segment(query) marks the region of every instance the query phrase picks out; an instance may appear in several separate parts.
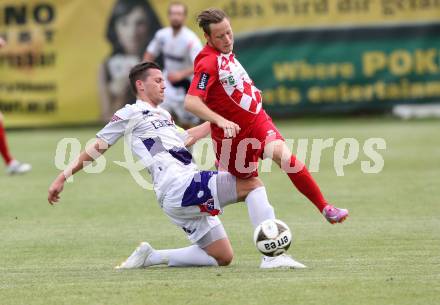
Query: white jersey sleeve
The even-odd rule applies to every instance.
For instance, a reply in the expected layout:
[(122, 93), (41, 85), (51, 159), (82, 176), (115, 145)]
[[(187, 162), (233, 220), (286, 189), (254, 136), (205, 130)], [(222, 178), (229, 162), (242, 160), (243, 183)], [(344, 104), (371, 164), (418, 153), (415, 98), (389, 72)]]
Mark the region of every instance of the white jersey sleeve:
[(152, 54), (156, 57), (158, 57), (160, 54), (162, 50), (161, 49), (164, 43), (162, 35), (163, 31), (164, 30), (160, 30), (155, 33), (154, 37), (148, 45), (146, 50), (147, 52)]
[(135, 113), (133, 110), (131, 105), (127, 105), (123, 108), (118, 110), (113, 116), (109, 123), (102, 129), (96, 134), (97, 137), (103, 140), (110, 145), (115, 144), (125, 133), (131, 121), (133, 124), (135, 117)]

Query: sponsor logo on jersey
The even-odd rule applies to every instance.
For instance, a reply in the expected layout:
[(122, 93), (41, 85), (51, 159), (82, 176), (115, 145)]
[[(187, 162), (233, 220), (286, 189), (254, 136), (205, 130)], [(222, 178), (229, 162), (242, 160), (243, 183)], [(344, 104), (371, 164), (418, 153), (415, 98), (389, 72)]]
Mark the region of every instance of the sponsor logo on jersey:
[(197, 88), (201, 90), (206, 90), (206, 89), (208, 82), (209, 78), (209, 74), (203, 72), (200, 77), (200, 79), (198, 83)]
[(235, 86), (237, 83), (233, 75), (228, 75), (228, 76), (220, 80), (222, 84), (222, 85), (226, 85)]
[(267, 131), (267, 135), (268, 137), (273, 136), (277, 135), (275, 134), (277, 133), (273, 130), (271, 129)]
[(174, 123), (172, 121), (168, 120), (155, 120), (151, 122), (151, 123), (155, 129), (158, 129), (162, 127), (173, 126), (174, 126)]
[(116, 115), (113, 115), (113, 116), (110, 121), (110, 122), (114, 122), (122, 120), (121, 118)]
[(215, 216), (219, 214), (221, 210), (215, 209), (214, 201), (215, 200), (211, 198), (206, 201), (206, 202), (199, 205), (200, 211), (201, 212), (206, 212), (213, 216)]

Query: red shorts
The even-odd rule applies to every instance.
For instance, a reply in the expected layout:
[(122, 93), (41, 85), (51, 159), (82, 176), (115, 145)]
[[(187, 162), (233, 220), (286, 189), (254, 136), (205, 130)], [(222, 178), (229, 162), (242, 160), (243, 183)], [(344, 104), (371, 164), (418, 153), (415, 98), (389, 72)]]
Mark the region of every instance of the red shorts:
[(265, 145), (270, 142), (276, 140), (284, 140), (284, 139), (272, 121), (272, 119), (266, 114), (264, 110), (261, 110), (254, 122), (245, 128), (242, 128), (236, 138), (228, 139), (223, 137), (223, 130), (217, 128), (212, 132), (212, 136), (216, 158), (219, 163), (219, 170), (224, 170), (229, 172), (236, 177), (244, 179), (258, 176), (258, 162), (263, 154)]

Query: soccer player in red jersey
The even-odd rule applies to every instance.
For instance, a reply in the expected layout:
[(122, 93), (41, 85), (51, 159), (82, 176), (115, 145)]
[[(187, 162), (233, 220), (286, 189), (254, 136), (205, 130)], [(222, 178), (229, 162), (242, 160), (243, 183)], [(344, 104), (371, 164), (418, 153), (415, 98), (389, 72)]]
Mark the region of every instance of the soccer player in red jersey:
[(336, 208), (328, 203), (317, 184), (307, 169), (291, 152), (277, 128), (262, 107), (262, 97), (261, 93), (233, 53), (233, 31), (227, 16), (221, 9), (211, 8), (201, 12), (197, 18), (199, 26), (203, 29), (207, 44), (195, 59), (194, 68), (194, 77), (185, 100), (186, 109), (205, 120), (211, 122), (211, 133), (220, 170), (227, 170), (235, 176), (241, 178), (254, 177), (258, 175), (257, 168), (259, 158), (270, 158), (277, 163), (288, 176), (297, 189), (313, 203), (330, 223), (340, 223), (348, 217), (348, 210)]
[[(6, 165), (6, 172), (11, 175), (16, 174), (22, 174), (27, 172), (31, 170), (31, 165), (29, 164), (20, 162), (16, 160), (11, 156), (7, 143), (7, 139), (5, 130), (3, 124), (3, 115), (0, 111), (0, 153)], [(0, 48), (6, 45), (6, 41), (0, 36)]]

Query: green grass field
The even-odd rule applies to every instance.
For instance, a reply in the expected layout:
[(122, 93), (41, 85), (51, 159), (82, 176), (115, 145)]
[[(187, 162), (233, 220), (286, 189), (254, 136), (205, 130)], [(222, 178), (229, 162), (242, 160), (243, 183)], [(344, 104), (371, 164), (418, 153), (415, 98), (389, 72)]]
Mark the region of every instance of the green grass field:
[(405, 122), (388, 119), (280, 121), (278, 125), (286, 138), (356, 138), (361, 144), (369, 137), (384, 137), (388, 148), (381, 152), (386, 163), (380, 174), (364, 174), (361, 170), (361, 160), (368, 160), (362, 152), (356, 162), (345, 168), (345, 176), (338, 177), (333, 167), (333, 149), (323, 151), (319, 173), (313, 173), (329, 200), (338, 206), (350, 208), (350, 218), (342, 225), (331, 226), (318, 214), (316, 209), (292, 187), (290, 181), (275, 166), (272, 173), (262, 175), (278, 217), (291, 226), (295, 239), (289, 253), (310, 267), (304, 270), (259, 270), (260, 257), (252, 243), (252, 231), (244, 203), (227, 208), (222, 218), (235, 250), (235, 257), (231, 266), (219, 268), (155, 268), (118, 272), (112, 268), (128, 256), (141, 240), (147, 240), (157, 248), (187, 247), (188, 243), (182, 231), (172, 225), (159, 208), (152, 192), (141, 189), (127, 171), (111, 162), (123, 160), (122, 145), (118, 144), (106, 154), (107, 168), (102, 174), (78, 174), (72, 184), (67, 184), (60, 204), (52, 208), (46, 201), (48, 187), (58, 171), (53, 164), (57, 141), (65, 137), (78, 137), (82, 144), (94, 136), (95, 129), (62, 129), (9, 132), (10, 147), (17, 158), (31, 162), (34, 168), (29, 175), (10, 177), (0, 174), (0, 305), (121, 304), (206, 304), (245, 305), (249, 304), (390, 305), (440, 304), (440, 125), (438, 121), (415, 121)]

